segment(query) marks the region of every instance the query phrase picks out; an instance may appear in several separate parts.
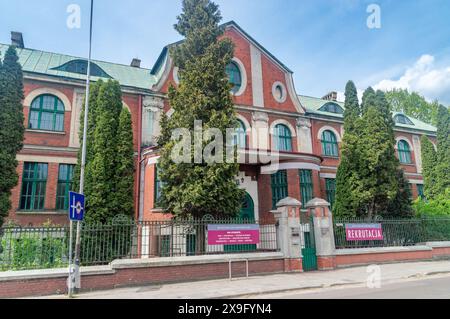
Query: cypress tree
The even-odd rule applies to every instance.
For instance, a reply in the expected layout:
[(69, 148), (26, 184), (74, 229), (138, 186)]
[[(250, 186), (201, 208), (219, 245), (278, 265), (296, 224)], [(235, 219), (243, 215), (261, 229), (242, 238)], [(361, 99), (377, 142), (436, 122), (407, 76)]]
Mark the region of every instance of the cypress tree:
[(4, 223), (4, 219), (8, 214), (11, 207), (10, 197), (12, 188), (16, 186), (18, 182), (18, 175), (16, 171), (17, 165), (16, 155), (23, 148), (24, 130), (24, 119), (22, 102), (24, 97), (23, 92), (23, 75), (22, 70), (15, 47), (11, 46), (7, 50), (2, 64), (0, 60), (0, 159), (0, 226)]
[(397, 180), (397, 192), (395, 196), (389, 203), (387, 208), (385, 212), (381, 212), (381, 216), (388, 217), (398, 217), (405, 218), (412, 217), (414, 213), (412, 208), (412, 204), (411, 200), (412, 198), (412, 194), (410, 186), (408, 181), (405, 176), (404, 171), (399, 167), (397, 170), (396, 178)]
[(344, 130), (344, 132), (341, 155), (341, 161), (337, 172), (336, 183), (336, 199), (334, 207), (334, 213), (336, 217), (356, 217), (358, 208), (354, 196), (354, 186), (357, 181), (356, 170), (358, 161), (356, 148), (359, 136), (358, 131), (358, 123), (360, 114), (360, 110), (356, 87), (352, 81), (349, 81), (346, 86), (345, 95)]
[(92, 180), (92, 188), (86, 193), (89, 204), (89, 210), (86, 217), (87, 221), (104, 223), (108, 221), (117, 214), (116, 199), (116, 166), (117, 134), (119, 126), (119, 121), (122, 105), (121, 89), (118, 81), (109, 81), (102, 84), (98, 91), (97, 104), (97, 113), (94, 132), (93, 155), (89, 170)]
[(436, 151), (433, 145), (427, 136), (423, 135), (421, 138), (421, 146), (422, 168), (422, 173), (424, 180), (424, 193), (427, 199), (430, 200), (434, 199), (439, 193), (436, 188), (437, 184), (436, 180), (437, 178), (436, 172), (437, 162), (438, 164)]
[[(359, 214), (371, 218), (380, 215), (386, 214), (389, 205), (394, 199), (398, 193), (399, 188), (397, 178), (399, 162), (395, 155), (395, 138), (393, 128), (393, 121), (386, 118), (387, 113), (391, 117), (388, 104), (382, 92), (375, 93), (370, 87), (365, 93), (365, 97), (363, 100), (363, 115), (361, 119), (361, 134), (358, 142), (359, 166), (357, 171), (358, 177), (358, 181), (355, 194), (360, 210)], [(393, 215), (397, 212), (391, 212)]]
[[(186, 128), (193, 136), (195, 121), (202, 121), (204, 128), (217, 128), (225, 138), (227, 128), (236, 127), (237, 120), (230, 92), (231, 86), (228, 81), (225, 69), (233, 57), (233, 44), (229, 39), (217, 40), (224, 32), (218, 25), (222, 18), (217, 5), (208, 0), (183, 0), (183, 10), (174, 28), (185, 38), (184, 42), (172, 49), (170, 53), (179, 69), (180, 84), (177, 89), (171, 87), (169, 91), (169, 102), (175, 113), (169, 118), (164, 117), (167, 123), (161, 123), (163, 130), (161, 140), (162, 146), (159, 167), (163, 186), (160, 204), (164, 209), (178, 217), (195, 217), (200, 218), (208, 214), (219, 217), (236, 216), (241, 209), (243, 193), (233, 181), (239, 170), (238, 163), (226, 163), (224, 154), (224, 163), (206, 163), (204, 159), (200, 161), (194, 161), (194, 152), (189, 151), (190, 162), (175, 163), (171, 156), (177, 141), (167, 139), (176, 128)], [(213, 140), (204, 138), (202, 150)]]
[[(88, 120), (86, 157), (85, 178), (85, 183), (84, 190), (85, 194), (88, 194), (92, 188), (92, 176), (89, 172), (92, 166), (92, 162), (94, 151), (95, 138), (94, 134), (97, 120), (97, 101), (99, 89), (104, 83), (101, 79), (97, 82), (91, 84), (89, 98), (89, 115)], [(80, 116), (79, 138), (80, 144), (80, 148), (78, 152), (78, 161), (74, 170), (73, 183), (73, 191), (78, 192), (79, 188), (82, 153), (82, 147), (84, 131), (84, 118), (85, 104), (84, 102)], [(86, 210), (89, 210), (89, 202), (85, 202)]]
[(123, 108), (120, 114), (119, 123), (117, 148), (116, 161), (117, 165), (115, 178), (117, 182), (116, 191), (116, 198), (115, 196), (117, 213), (128, 216), (133, 216), (134, 206), (133, 190), (134, 188), (134, 159), (133, 136), (131, 113), (125, 108)]
[(441, 194), (445, 194), (447, 189), (450, 188), (450, 110), (442, 105), (440, 105), (438, 113), (437, 132), (437, 158), (438, 162), (436, 168), (436, 189), (437, 193)]

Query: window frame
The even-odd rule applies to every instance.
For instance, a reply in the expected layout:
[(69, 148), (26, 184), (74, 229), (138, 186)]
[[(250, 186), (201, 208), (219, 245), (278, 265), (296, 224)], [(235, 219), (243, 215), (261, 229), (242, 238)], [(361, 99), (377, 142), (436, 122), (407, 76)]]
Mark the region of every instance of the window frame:
[(279, 201), (287, 197), (288, 197), (288, 192), (289, 188), (287, 176), (287, 171), (285, 170), (279, 170), (278, 172), (271, 175), (271, 179), (272, 201), (272, 208), (275, 209), (277, 208), (276, 205)]
[(401, 164), (407, 164), (405, 165), (413, 164), (412, 158), (412, 154), (410, 146), (408, 142), (404, 140), (399, 140), (397, 144), (398, 157)]
[(159, 169), (157, 165), (155, 165), (155, 169), (154, 188), (154, 208), (158, 208), (158, 203), (161, 198), (162, 194), (162, 190), (163, 184), (159, 177)]
[[(234, 145), (241, 149), (245, 149), (248, 148), (247, 131), (247, 130), (246, 126), (242, 120), (238, 119), (239, 126), (240, 127), (236, 128), (233, 140)], [(244, 142), (244, 145), (242, 145), (242, 142)]]
[[(56, 204), (55, 206), (57, 211), (64, 211), (68, 210), (70, 204), (69, 201), (69, 192), (72, 191), (74, 171), (75, 171), (75, 165), (69, 164), (60, 164), (58, 170), (58, 178), (56, 196)], [(67, 175), (65, 179), (61, 179), (61, 170), (62, 166), (67, 168)], [(65, 192), (64, 197), (60, 194), (62, 186), (65, 188)], [(61, 200), (63, 204), (61, 207)]]
[(333, 209), (335, 203), (336, 195), (336, 179), (330, 178), (326, 178), (325, 181), (325, 188), (326, 192), (327, 200), (330, 204), (330, 208)]
[[(226, 67), (226, 72), (228, 79), (229, 83), (233, 85), (233, 89), (232, 87), (231, 91), (233, 94), (237, 94), (240, 90), (242, 86), (243, 78), (242, 72), (239, 66), (235, 61), (231, 61)], [(237, 78), (238, 75), (238, 80)]]
[[(45, 211), (46, 190), (48, 177), (48, 170), (49, 166), (48, 163), (26, 162), (25, 161), (23, 169), (21, 191), (19, 205), (19, 211)], [(39, 167), (41, 164), (44, 169), (45, 166), (45, 178), (38, 178), (39, 174)], [(25, 185), (27, 185), (27, 191), (31, 186), (31, 194), (27, 195), (25, 191)], [(41, 191), (39, 195), (36, 195), (36, 190), (39, 183)], [(32, 177), (26, 177), (26, 172), (32, 172)], [(38, 197), (38, 203), (36, 208), (36, 201)], [(32, 166), (28, 169), (26, 168)]]
[[(30, 105), (28, 123), (28, 130), (38, 130), (53, 132), (65, 132), (65, 106), (63, 102), (60, 98), (55, 95), (51, 94), (42, 94), (33, 99)], [(42, 117), (43, 113), (50, 114), (52, 115), (52, 128), (50, 129), (46, 128), (42, 128)], [(44, 109), (44, 98), (49, 97), (54, 98), (54, 105), (53, 110), (48, 109)], [(38, 114), (37, 123), (37, 127), (31, 127), (32, 117), (33, 112)], [(56, 128), (57, 119), (56, 121), (58, 115), (62, 115), (62, 126), (61, 130)], [(34, 107), (36, 100), (39, 104), (39, 107)], [(62, 110), (58, 109), (59, 103), (61, 104)]]
[(280, 123), (275, 126), (274, 129), (273, 139), (274, 143), (274, 148), (276, 151), (287, 152), (293, 152), (293, 140), (292, 133), (288, 126), (284, 124)]
[[(339, 156), (339, 147), (338, 140), (336, 135), (333, 131), (329, 130), (325, 130), (322, 134), (321, 144), (322, 146), (322, 155), (324, 156), (338, 158)], [(329, 135), (330, 139), (327, 138)]]
[(303, 169), (299, 170), (299, 176), (300, 186), (301, 196), (302, 208), (305, 209), (308, 202), (314, 198), (314, 187), (312, 170), (308, 170)]

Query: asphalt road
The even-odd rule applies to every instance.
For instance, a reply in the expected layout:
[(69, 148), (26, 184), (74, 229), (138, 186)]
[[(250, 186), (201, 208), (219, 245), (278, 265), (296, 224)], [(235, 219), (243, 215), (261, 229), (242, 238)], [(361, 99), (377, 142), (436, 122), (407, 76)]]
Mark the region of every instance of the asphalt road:
[(364, 286), (327, 288), (275, 294), (259, 295), (257, 299), (450, 299), (450, 275), (443, 277), (435, 277), (416, 280), (411, 280), (381, 285), (383, 286), (378, 289), (370, 289)]

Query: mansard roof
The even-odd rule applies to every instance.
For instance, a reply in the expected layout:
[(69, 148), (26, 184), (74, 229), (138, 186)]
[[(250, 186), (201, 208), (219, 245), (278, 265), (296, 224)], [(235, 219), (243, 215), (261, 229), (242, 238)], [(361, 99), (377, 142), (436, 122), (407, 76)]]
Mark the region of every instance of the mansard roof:
[[(343, 114), (328, 112), (323, 111), (323, 106), (329, 103), (334, 103), (340, 106), (345, 111), (345, 103), (338, 101), (334, 101), (326, 100), (309, 96), (299, 95), (300, 101), (306, 111), (306, 115), (310, 114), (310, 115), (322, 117), (325, 119), (330, 118), (334, 118), (338, 120), (343, 120)], [(437, 132), (437, 128), (431, 125), (419, 120), (406, 115), (400, 112), (395, 112), (392, 116), (402, 115), (406, 116), (413, 124), (408, 124), (396, 123), (396, 128), (403, 129), (428, 132), (433, 134)]]
[[(78, 80), (86, 80), (86, 74), (64, 71), (63, 66), (72, 61), (84, 61), (87, 59), (67, 55), (26, 48), (25, 49), (17, 48), (17, 52), (19, 57), (19, 62), (22, 66), (24, 72), (43, 75)], [(107, 79), (111, 78), (117, 80), (123, 86), (144, 89), (150, 89), (156, 82), (156, 78), (152, 75), (148, 69), (138, 68), (120, 64), (93, 60), (92, 62), (107, 74), (109, 77), (92, 76), (93, 81), (100, 79)], [(0, 54), (4, 55), (10, 45), (0, 44)]]

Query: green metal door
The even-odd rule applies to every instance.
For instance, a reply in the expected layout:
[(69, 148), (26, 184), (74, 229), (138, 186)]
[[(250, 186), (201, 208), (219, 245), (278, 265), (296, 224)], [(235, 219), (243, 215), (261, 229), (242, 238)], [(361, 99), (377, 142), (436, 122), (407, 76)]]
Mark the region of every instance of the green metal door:
[[(247, 193), (244, 199), (242, 207), (239, 218), (240, 221), (245, 221), (246, 223), (250, 223), (255, 222), (254, 202), (253, 201), (252, 197)], [(258, 248), (257, 247), (256, 245), (226, 245), (228, 246), (224, 246), (224, 251), (230, 253), (235, 252), (239, 252), (254, 251)]]
[(310, 271), (314, 271), (318, 269), (317, 262), (316, 248), (315, 244), (314, 225), (312, 219), (307, 223), (302, 225), (304, 241), (302, 249), (303, 263), (303, 270), (306, 272)]

